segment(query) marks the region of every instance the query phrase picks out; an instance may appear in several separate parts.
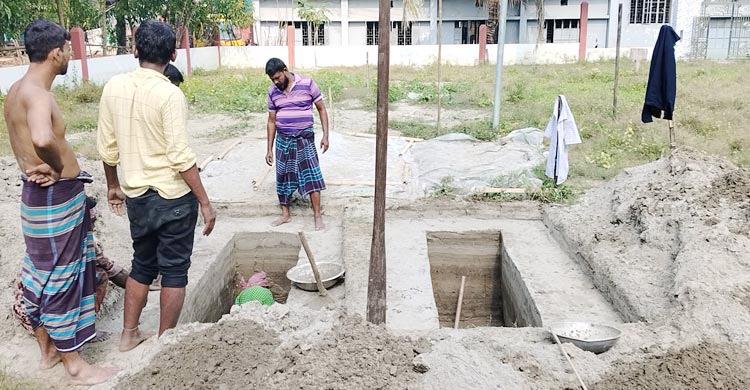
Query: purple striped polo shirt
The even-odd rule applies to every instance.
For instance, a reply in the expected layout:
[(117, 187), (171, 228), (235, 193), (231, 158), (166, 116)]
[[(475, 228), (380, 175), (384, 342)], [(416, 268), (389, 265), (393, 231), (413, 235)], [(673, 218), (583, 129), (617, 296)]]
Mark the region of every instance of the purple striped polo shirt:
[(314, 103), (322, 99), (323, 96), (317, 84), (310, 78), (294, 74), (294, 83), (288, 93), (282, 92), (274, 84), (269, 88), (268, 95), (268, 111), (276, 113), (276, 128), (279, 133), (289, 136), (296, 136), (304, 130), (313, 127), (314, 121), (312, 108)]

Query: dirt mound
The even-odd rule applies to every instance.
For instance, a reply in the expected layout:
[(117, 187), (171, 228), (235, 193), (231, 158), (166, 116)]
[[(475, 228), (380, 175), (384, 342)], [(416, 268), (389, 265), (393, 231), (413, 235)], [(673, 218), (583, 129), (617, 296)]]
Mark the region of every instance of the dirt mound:
[[(750, 172), (735, 166), (726, 160), (683, 149), (655, 162), (626, 170), (608, 183), (587, 193), (575, 206), (549, 208), (545, 217), (553, 232), (563, 239), (571, 251), (579, 253), (598, 288), (606, 294), (628, 321), (656, 321), (673, 319), (682, 329), (693, 327), (701, 333), (708, 332), (731, 339), (750, 339), (750, 333), (742, 323), (750, 320), (750, 313), (739, 297), (750, 285), (750, 189)], [(714, 307), (723, 307), (722, 313), (715, 313)]]
[(343, 389), (359, 388), (376, 389), (403, 389), (418, 378), (413, 361), (422, 346), (405, 338), (395, 337), (387, 333), (384, 328), (369, 324), (357, 317), (346, 317), (314, 345), (282, 347), (277, 333), (249, 320), (223, 321), (207, 329), (186, 336), (174, 345), (170, 345), (154, 357), (150, 365), (132, 376), (120, 381), (119, 389), (136, 389), (156, 388), (179, 389), (188, 388)]
[(704, 343), (688, 348), (670, 352), (664, 355), (650, 357), (645, 360), (634, 363), (618, 363), (604, 379), (591, 388), (598, 390), (668, 389), (672, 390), (689, 389), (745, 389), (750, 388), (750, 355), (747, 347), (729, 344), (710, 344)]
[(273, 361), (277, 358), (274, 352), (279, 343), (277, 336), (274, 332), (265, 329), (257, 323), (244, 321), (227, 321), (216, 325), (206, 330), (194, 333), (187, 337), (181, 342), (167, 347), (154, 358), (149, 366), (131, 377), (121, 381), (116, 389), (150, 389), (154, 388), (173, 389), (198, 388), (266, 388), (264, 380), (273, 372)]
[(304, 350), (299, 347), (284, 351), (281, 363), (276, 367), (276, 372), (267, 383), (271, 388), (330, 389), (404, 389), (419, 376), (414, 370), (413, 361), (421, 347), (406, 338), (395, 337), (388, 334), (384, 328), (367, 323), (358, 317), (347, 317), (317, 346)]

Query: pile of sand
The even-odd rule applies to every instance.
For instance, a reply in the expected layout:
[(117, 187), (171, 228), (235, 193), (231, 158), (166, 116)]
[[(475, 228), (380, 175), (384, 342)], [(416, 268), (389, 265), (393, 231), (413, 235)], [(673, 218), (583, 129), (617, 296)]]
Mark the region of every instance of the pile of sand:
[(746, 346), (727, 344), (713, 344), (704, 343), (680, 350), (674, 350), (659, 356), (653, 356), (635, 363), (616, 363), (606, 378), (591, 387), (597, 390), (665, 389), (677, 390), (684, 389), (745, 389), (750, 388), (750, 354)]
[(628, 169), (606, 184), (587, 193), (577, 204), (567, 207), (555, 207), (546, 211), (546, 221), (555, 234), (562, 238), (572, 252), (577, 252), (598, 288), (607, 294), (627, 321), (672, 321), (682, 330), (729, 340), (749, 340), (750, 335), (747, 293), (750, 287), (750, 171), (739, 168), (724, 159), (706, 156), (690, 150), (679, 150), (669, 156), (649, 164)]
[(341, 389), (359, 388), (376, 389), (403, 389), (420, 379), (414, 365), (414, 358), (428, 347), (425, 343), (391, 335), (382, 327), (370, 325), (358, 317), (343, 317), (339, 323), (312, 344), (282, 344), (278, 333), (252, 320), (230, 318), (204, 330), (187, 334), (176, 343), (167, 346), (152, 359), (150, 365), (128, 378), (121, 379), (117, 388), (164, 388), (171, 389), (196, 388)]

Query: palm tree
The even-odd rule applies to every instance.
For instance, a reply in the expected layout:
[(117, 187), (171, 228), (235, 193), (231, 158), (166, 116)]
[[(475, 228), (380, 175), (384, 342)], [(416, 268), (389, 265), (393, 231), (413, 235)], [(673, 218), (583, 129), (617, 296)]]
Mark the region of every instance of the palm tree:
[[(487, 23), (488, 31), (488, 43), (492, 44), (496, 43), (497, 37), (496, 38), (499, 14), (497, 13), (499, 0), (475, 0), (475, 6), (480, 7), (487, 5), (489, 15)], [(544, 0), (509, 0), (510, 4), (519, 4), (523, 3), (528, 4), (534, 3), (536, 7), (537, 11), (538, 29), (537, 42), (540, 43), (545, 41), (544, 26), (545, 15), (544, 6)]]

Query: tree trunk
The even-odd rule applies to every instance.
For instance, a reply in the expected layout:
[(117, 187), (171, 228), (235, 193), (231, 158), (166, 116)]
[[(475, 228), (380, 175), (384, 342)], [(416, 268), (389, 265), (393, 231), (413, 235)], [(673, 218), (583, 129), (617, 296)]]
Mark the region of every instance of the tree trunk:
[(121, 15), (116, 17), (115, 32), (117, 43), (117, 55), (126, 54), (128, 51), (126, 47), (127, 46), (126, 25), (126, 21), (124, 16)]
[(538, 27), (538, 34), (537, 43), (546, 43), (545, 28), (545, 17), (544, 4), (544, 0), (536, 0), (537, 13)]
[(487, 44), (494, 44), (497, 42), (498, 24), (498, 0), (488, 0), (487, 2), (488, 12), (487, 29), (488, 27)]
[(102, 55), (105, 56), (107, 55), (108, 36), (109, 30), (108, 19), (106, 13), (107, 6), (106, 4), (106, 0), (102, 0), (100, 1), (102, 17), (101, 22), (102, 49)]
[(65, 20), (64, 9), (63, 0), (56, 0), (58, 17), (60, 26), (64, 28), (65, 29), (67, 29)]

